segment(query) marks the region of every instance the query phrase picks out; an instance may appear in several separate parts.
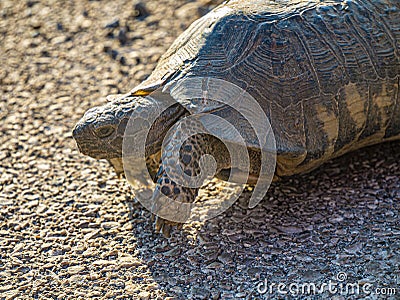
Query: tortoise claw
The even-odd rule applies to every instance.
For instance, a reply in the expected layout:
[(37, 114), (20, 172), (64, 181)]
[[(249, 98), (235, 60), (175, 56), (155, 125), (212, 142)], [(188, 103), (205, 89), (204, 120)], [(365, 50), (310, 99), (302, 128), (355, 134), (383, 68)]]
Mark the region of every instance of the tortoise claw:
[(171, 225), (166, 223), (166, 225), (165, 223), (162, 229), (162, 234), (167, 238), (169, 238), (171, 233), (172, 226)]
[(154, 228), (157, 233), (159, 233), (161, 229), (163, 226), (164, 220), (161, 218), (157, 216), (155, 218)]
[(165, 236), (163, 237), (169, 238), (174, 227), (175, 227), (179, 230), (181, 230), (183, 224), (179, 223), (172, 222), (161, 218), (157, 216), (155, 218), (154, 228), (157, 233), (161, 233)]

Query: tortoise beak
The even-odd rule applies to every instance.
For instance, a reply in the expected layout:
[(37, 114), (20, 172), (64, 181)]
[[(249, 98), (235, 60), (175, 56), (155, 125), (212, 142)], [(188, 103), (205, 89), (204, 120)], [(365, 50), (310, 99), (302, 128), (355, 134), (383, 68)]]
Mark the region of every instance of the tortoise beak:
[(118, 177), (120, 178), (124, 173), (122, 158), (111, 158), (113, 159), (108, 159), (108, 161), (110, 164), (114, 169)]
[(86, 150), (86, 148), (83, 141), (84, 141), (84, 136), (85, 129), (84, 131), (84, 126), (78, 123), (74, 128), (72, 132), (73, 139), (75, 140), (77, 148), (78, 148), (79, 152), (80, 152), (85, 155), (87, 155)]

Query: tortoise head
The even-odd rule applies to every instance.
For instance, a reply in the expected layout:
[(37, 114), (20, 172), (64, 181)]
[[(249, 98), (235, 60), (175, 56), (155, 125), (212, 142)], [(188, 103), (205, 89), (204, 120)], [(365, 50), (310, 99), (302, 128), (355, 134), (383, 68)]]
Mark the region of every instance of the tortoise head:
[[(73, 136), (76, 142), (80, 152), (96, 159), (108, 159), (117, 170), (116, 161), (121, 165), (123, 139), (126, 127), (130, 118), (141, 119), (145, 119), (149, 113), (157, 104), (144, 97), (128, 95), (121, 95), (107, 104), (89, 109), (78, 122), (73, 130)], [(172, 105), (158, 117), (152, 126), (146, 140), (146, 155), (152, 155), (161, 149), (162, 141), (170, 127), (180, 118), (185, 114), (185, 110), (180, 104)], [(121, 166), (119, 166), (117, 172), (121, 173)]]

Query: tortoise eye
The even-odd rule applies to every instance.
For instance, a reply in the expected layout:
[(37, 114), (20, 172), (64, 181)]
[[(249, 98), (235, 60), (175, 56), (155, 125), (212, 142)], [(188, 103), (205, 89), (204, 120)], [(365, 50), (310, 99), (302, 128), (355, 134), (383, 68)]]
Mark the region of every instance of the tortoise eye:
[(109, 136), (114, 132), (114, 128), (112, 126), (106, 125), (108, 126), (102, 126), (95, 130), (95, 134), (100, 138), (105, 138)]

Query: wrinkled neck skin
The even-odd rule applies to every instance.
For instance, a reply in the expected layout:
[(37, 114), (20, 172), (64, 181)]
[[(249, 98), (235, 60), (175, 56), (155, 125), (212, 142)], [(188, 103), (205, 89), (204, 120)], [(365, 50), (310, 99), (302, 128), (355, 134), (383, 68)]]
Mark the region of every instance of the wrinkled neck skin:
[[(151, 127), (148, 134), (146, 141), (145, 150), (146, 162), (153, 176), (154, 176), (158, 169), (160, 160), (161, 154), (162, 143), (169, 129), (180, 119), (184, 117), (189, 114), (181, 105), (177, 104), (170, 107), (161, 114), (156, 120)], [(121, 149), (121, 154), (114, 158), (108, 159), (108, 160), (113, 167), (118, 176), (124, 173), (122, 157), (122, 142), (119, 146), (119, 149)]]
[(180, 119), (190, 114), (179, 104), (175, 104), (163, 112), (156, 120), (151, 127), (148, 136), (146, 140), (146, 144), (145, 148), (146, 152), (146, 157), (155, 154), (161, 150), (162, 143), (169, 129)]

